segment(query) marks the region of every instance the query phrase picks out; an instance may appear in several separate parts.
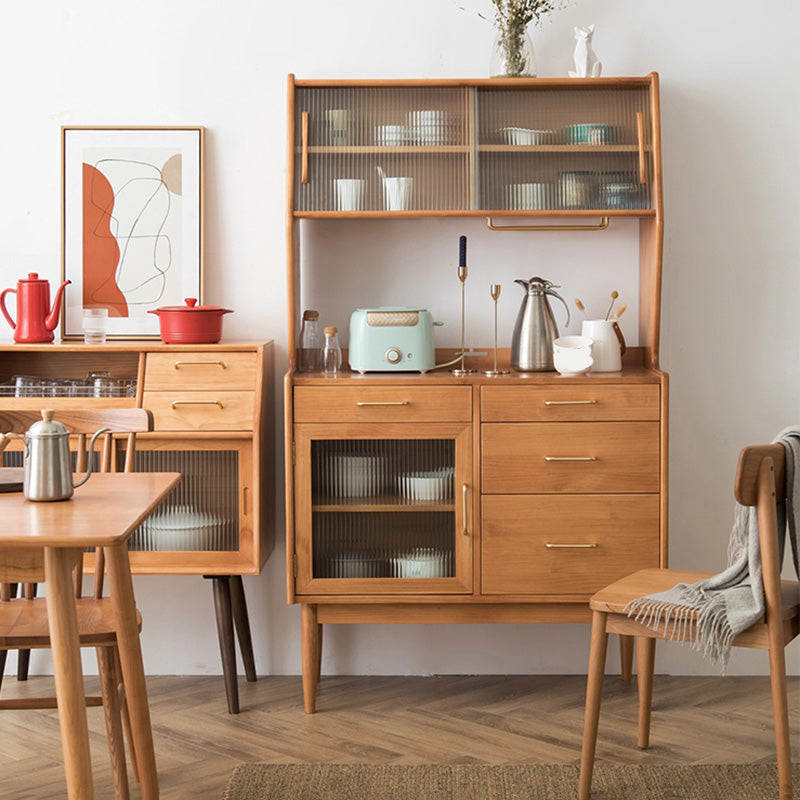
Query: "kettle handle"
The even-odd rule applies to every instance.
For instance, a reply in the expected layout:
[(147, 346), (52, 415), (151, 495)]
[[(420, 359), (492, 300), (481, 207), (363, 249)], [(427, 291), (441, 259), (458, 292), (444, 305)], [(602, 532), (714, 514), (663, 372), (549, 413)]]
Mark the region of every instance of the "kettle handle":
[(11, 437), (15, 437), (21, 441), (25, 444), (25, 440), (23, 436), (13, 432), (7, 433), (0, 433), (0, 453), (2, 453), (10, 442)]
[(11, 317), (6, 308), (5, 301), (6, 295), (10, 293), (16, 294), (16, 289), (9, 288), (0, 292), (0, 310), (12, 329), (16, 330), (16, 322)]
[(564, 305), (567, 312), (567, 319), (565, 325), (569, 325), (570, 319), (570, 312), (568, 304), (566, 302), (559, 294), (548, 287), (545, 290), (545, 294), (553, 296), (560, 300)]
[(102, 434), (110, 431), (110, 428), (102, 428), (95, 432), (90, 441), (87, 456), (87, 470), (85, 475), (78, 481), (72, 484), (74, 489), (84, 484), (89, 478), (92, 473), (93, 455), (94, 447), (96, 439)]

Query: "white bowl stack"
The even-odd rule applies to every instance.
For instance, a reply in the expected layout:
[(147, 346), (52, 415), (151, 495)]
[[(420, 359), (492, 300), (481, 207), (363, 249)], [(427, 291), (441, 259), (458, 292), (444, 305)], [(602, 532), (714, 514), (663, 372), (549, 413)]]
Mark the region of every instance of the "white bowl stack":
[(454, 467), (443, 467), (436, 470), (404, 473), (398, 477), (398, 486), (400, 495), (404, 499), (412, 501), (434, 501), (443, 502), (453, 497)]

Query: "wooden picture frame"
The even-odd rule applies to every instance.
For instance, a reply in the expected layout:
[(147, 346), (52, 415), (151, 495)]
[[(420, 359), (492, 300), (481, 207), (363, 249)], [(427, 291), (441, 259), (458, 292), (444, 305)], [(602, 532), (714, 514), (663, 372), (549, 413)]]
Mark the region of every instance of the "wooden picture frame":
[(109, 308), (108, 338), (151, 338), (159, 336), (158, 316), (147, 312), (162, 306), (184, 306), (184, 298), (193, 297), (203, 304), (204, 127), (100, 127), (62, 126), (62, 279), (72, 282), (66, 289), (62, 325), (62, 339), (81, 338), (84, 308)]

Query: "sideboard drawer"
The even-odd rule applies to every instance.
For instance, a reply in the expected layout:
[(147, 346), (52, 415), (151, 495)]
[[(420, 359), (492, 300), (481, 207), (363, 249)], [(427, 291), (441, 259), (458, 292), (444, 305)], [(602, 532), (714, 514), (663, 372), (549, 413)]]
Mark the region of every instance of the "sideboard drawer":
[(494, 423), (481, 425), (482, 455), (482, 493), (642, 493), (659, 491), (659, 422), (625, 422), (621, 423)]
[(307, 386), (294, 388), (294, 421), (299, 423), (306, 422), (395, 422), (470, 421), (472, 417), (472, 392), (470, 387), (342, 386)]
[(253, 430), (255, 393), (251, 391), (233, 391), (151, 392), (145, 391), (143, 395), (143, 407), (153, 412), (155, 431), (199, 430), (210, 431)]
[(553, 594), (589, 596), (604, 586), (636, 570), (659, 566), (659, 496), (655, 494), (620, 495), (493, 495), (482, 498), (482, 594)]
[(253, 390), (257, 376), (256, 354), (247, 352), (196, 352), (148, 353), (146, 357), (144, 385), (145, 391), (186, 390), (206, 390), (219, 385), (229, 391), (240, 390)]
[(481, 421), (499, 422), (526, 421), (614, 421), (659, 420), (660, 390), (659, 385), (614, 385), (592, 384), (591, 379), (547, 386), (483, 386), (481, 392)]

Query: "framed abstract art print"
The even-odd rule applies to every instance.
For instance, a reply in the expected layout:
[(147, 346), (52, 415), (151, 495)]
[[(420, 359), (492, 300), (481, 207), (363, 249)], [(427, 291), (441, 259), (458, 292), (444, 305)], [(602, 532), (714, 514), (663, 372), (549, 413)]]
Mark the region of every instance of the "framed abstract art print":
[(194, 297), (203, 303), (203, 189), (204, 127), (62, 127), (62, 276), (72, 284), (66, 289), (62, 335), (64, 339), (81, 337), (83, 312), (91, 308), (108, 309), (108, 338), (143, 338), (159, 336), (159, 317), (146, 312), (162, 306), (184, 306), (184, 298)]

